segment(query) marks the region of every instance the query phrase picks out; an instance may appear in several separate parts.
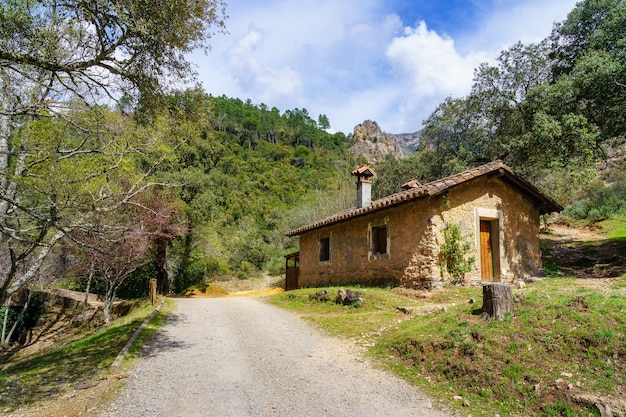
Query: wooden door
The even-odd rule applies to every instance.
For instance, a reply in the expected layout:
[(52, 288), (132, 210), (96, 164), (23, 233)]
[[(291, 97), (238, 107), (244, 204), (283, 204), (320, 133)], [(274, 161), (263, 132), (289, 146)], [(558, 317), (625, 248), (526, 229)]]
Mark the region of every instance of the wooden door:
[(288, 291), (297, 289), (298, 287), (299, 267), (295, 266), (288, 266), (286, 270), (286, 274), (285, 291)]
[(491, 221), (480, 220), (480, 255), (481, 277), (482, 281), (493, 281), (494, 277), (494, 265), (492, 245), (492, 238)]
[(285, 256), (286, 262), (286, 270), (285, 291), (294, 290), (298, 288), (299, 268), (299, 252), (296, 252), (289, 255)]

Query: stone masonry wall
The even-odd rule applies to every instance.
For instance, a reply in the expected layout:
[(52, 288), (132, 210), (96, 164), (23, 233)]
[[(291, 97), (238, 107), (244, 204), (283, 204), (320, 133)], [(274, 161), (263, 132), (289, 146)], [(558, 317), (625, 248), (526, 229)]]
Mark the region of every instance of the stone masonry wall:
[[(415, 201), (305, 233), (300, 236), (300, 268), (299, 287), (309, 287), (330, 284), (398, 285), (418, 289), (438, 289), (450, 278), (440, 267), (439, 245), (443, 242), (442, 231), (447, 222), (458, 224), (462, 232), (472, 243), (472, 255), (476, 257), (475, 269), (465, 276), (469, 282), (480, 282), (478, 227), (479, 219), (486, 216), (497, 226), (497, 270), (495, 281), (511, 281), (537, 274), (541, 265), (538, 234), (539, 226), (539, 214), (531, 201), (497, 177), (478, 179), (451, 189), (447, 194)], [(384, 256), (373, 256), (370, 251), (370, 228), (387, 225), (389, 233), (388, 255)], [(321, 238), (329, 238), (331, 259), (324, 262), (319, 262), (319, 243)]]

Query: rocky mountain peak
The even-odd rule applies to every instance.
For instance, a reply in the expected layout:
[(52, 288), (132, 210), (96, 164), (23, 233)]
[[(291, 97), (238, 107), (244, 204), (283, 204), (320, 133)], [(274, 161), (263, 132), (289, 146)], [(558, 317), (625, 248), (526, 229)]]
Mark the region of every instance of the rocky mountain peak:
[(369, 162), (374, 163), (383, 159), (389, 154), (401, 159), (404, 155), (394, 135), (383, 132), (377, 122), (370, 120), (366, 120), (361, 124), (355, 126), (353, 133), (354, 144), (348, 151), (356, 156), (361, 155), (366, 158)]

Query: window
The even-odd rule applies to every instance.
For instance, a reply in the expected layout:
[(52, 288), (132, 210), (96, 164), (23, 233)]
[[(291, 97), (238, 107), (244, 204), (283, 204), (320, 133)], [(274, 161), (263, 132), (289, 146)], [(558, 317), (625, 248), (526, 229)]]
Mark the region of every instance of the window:
[(328, 237), (324, 237), (326, 238), (321, 238), (319, 242), (319, 258), (320, 262), (325, 262), (330, 261), (330, 238)]
[(384, 226), (372, 227), (372, 244), (371, 246), (372, 250), (372, 254), (377, 255), (388, 254), (388, 229), (386, 225)]

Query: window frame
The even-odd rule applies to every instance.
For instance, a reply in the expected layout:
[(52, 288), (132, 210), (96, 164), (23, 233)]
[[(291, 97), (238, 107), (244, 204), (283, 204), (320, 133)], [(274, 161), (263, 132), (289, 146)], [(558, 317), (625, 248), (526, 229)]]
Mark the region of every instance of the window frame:
[[(318, 241), (318, 261), (323, 264), (327, 264), (331, 262), (331, 247), (330, 236), (321, 237)], [(322, 255), (326, 255), (323, 259)]]
[[(386, 222), (385, 224), (373, 225), (370, 226), (369, 235), (369, 256), (370, 260), (385, 259), (389, 259), (390, 255), (390, 233), (389, 226)], [(380, 247), (383, 240), (382, 232), (384, 235), (384, 252), (382, 252)]]

